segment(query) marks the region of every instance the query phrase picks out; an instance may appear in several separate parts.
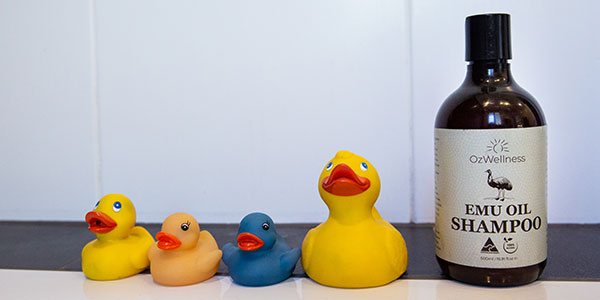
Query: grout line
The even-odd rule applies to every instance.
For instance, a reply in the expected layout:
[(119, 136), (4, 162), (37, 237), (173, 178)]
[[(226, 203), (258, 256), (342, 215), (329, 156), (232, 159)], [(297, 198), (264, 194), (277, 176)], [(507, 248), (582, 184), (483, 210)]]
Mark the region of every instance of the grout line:
[(89, 0), (89, 10), (90, 46), (91, 69), (92, 109), (92, 130), (94, 154), (94, 158), (95, 176), (96, 180), (95, 184), (96, 190), (96, 198), (98, 199), (102, 197), (102, 181), (100, 131), (100, 106), (99, 101), (98, 78), (97, 53), (96, 52), (96, 35), (95, 0)]
[(408, 66), (410, 75), (409, 78), (409, 149), (409, 200), (410, 218), (409, 222), (412, 224), (416, 223), (416, 218), (415, 179), (415, 152), (414, 109), (414, 79), (413, 56), (413, 21), (412, 0), (406, 0), (407, 19), (408, 27), (408, 46), (409, 66)]

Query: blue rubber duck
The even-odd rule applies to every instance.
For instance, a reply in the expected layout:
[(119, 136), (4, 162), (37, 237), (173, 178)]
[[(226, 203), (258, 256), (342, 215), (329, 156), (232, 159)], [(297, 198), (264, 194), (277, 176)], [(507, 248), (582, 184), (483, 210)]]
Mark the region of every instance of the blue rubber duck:
[(238, 247), (228, 242), (223, 248), (223, 261), (228, 266), (230, 275), (237, 284), (248, 286), (265, 286), (278, 283), (290, 277), (301, 254), (300, 248), (291, 249), (283, 238), (277, 233), (274, 222), (270, 217), (263, 213), (251, 213), (243, 218), (240, 224), (237, 237)]

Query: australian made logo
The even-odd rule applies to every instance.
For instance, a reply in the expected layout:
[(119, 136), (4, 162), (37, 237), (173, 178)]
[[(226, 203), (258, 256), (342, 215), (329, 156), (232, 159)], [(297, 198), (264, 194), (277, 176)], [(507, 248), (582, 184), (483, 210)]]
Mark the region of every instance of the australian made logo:
[(499, 252), (496, 246), (493, 242), (491, 238), (488, 238), (481, 250), (481, 253), (488, 254), (498, 254)]
[[(499, 254), (499, 250), (498, 248), (490, 237), (488, 237), (488, 238), (484, 244), (480, 251), (483, 254)], [(514, 241), (513, 242), (513, 238), (508, 237), (504, 237), (503, 250), (508, 254), (512, 254), (516, 252), (518, 248), (518, 244)]]
[(509, 144), (505, 139), (492, 139), (488, 144), (485, 149), (484, 154), (480, 155), (472, 154), (474, 155), (469, 156), (469, 162), (473, 164), (492, 164), (515, 163), (523, 163), (526, 161), (526, 157), (522, 155), (510, 155)]

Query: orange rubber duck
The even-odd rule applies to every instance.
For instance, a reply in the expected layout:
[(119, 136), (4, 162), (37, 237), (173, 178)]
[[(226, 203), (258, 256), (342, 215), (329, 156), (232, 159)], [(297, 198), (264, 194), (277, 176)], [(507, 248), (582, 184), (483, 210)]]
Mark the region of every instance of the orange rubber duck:
[(193, 284), (204, 281), (214, 276), (219, 266), (222, 255), (214, 238), (208, 231), (200, 231), (198, 223), (194, 217), (185, 213), (175, 213), (166, 218), (163, 224), (160, 232), (156, 235), (157, 242), (151, 246), (148, 252), (148, 256), (150, 263), (151, 275), (156, 282), (163, 285), (172, 286), (180, 286)]

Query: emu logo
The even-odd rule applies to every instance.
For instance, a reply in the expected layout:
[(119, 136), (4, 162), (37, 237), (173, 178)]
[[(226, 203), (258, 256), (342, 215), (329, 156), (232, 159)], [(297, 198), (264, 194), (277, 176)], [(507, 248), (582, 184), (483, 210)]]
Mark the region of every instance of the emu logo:
[(497, 154), (500, 153), (505, 152), (509, 152), (508, 146), (508, 142), (506, 140), (502, 139), (498, 140), (499, 139), (495, 139), (491, 141), (490, 140), (490, 145), (487, 146), (487, 151), (489, 152), (491, 151)]
[(513, 186), (511, 182), (507, 178), (503, 177), (493, 177), (491, 169), (488, 169), (484, 172), (488, 173), (487, 180), (488, 185), (493, 188), (495, 188), (498, 190), (498, 194), (495, 200), (505, 201), (505, 190), (509, 190), (509, 191), (513, 189)]

